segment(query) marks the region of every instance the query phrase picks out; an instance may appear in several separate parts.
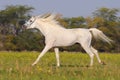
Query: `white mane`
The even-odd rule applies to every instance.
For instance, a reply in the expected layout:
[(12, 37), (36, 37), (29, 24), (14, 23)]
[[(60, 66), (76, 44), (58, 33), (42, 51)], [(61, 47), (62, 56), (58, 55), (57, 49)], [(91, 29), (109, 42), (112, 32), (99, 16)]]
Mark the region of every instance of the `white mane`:
[(44, 22), (54, 27), (59, 27), (64, 28), (64, 27), (60, 25), (60, 24), (56, 19), (56, 15), (54, 14), (51, 15), (45, 18), (40, 18), (44, 20)]

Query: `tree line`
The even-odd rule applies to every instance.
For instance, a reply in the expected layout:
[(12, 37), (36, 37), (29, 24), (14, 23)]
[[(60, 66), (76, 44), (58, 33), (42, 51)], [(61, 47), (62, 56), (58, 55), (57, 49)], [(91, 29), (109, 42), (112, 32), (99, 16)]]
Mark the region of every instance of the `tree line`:
[[(0, 49), (1, 51), (5, 50), (9, 51), (13, 50), (14, 51), (21, 51), (25, 50), (32, 51), (41, 51), (43, 48), (45, 44), (44, 43), (44, 36), (42, 36), (39, 30), (35, 29), (26, 30), (23, 25), (25, 21), (29, 19), (32, 16), (31, 13), (34, 9), (34, 8), (29, 6), (23, 5), (19, 5), (13, 6), (7, 6), (6, 7), (4, 10), (0, 10)], [(113, 8), (107, 8), (103, 7), (94, 11), (92, 16), (86, 17), (81, 16), (75, 17), (65, 18), (67, 17), (60, 18), (59, 19), (60, 15), (58, 15), (58, 20), (62, 26), (66, 27), (67, 28), (90, 28), (94, 27), (99, 29), (104, 32), (107, 36), (113, 40), (114, 42), (110, 45), (101, 41), (98, 41), (93, 38), (92, 43), (93, 46), (97, 48), (100, 52), (120, 52), (120, 18), (118, 14), (119, 14), (119, 9)], [(74, 45), (69, 47), (60, 47), (61, 51), (85, 51), (77, 44)]]

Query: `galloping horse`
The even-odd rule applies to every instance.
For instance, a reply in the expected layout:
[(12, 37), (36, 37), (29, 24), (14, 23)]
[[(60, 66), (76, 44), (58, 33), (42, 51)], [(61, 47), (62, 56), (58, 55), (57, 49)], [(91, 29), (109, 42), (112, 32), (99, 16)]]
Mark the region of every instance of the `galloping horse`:
[(56, 52), (57, 66), (60, 66), (59, 55), (59, 48), (57, 47), (64, 46), (68, 46), (72, 45), (76, 43), (79, 43), (90, 57), (91, 61), (90, 62), (90, 66), (94, 65), (93, 64), (93, 59), (95, 54), (97, 58), (97, 59), (100, 64), (104, 64), (103, 63), (99, 57), (97, 50), (91, 46), (91, 42), (92, 38), (93, 35), (96, 39), (100, 39), (110, 44), (110, 43), (112, 40), (108, 38), (104, 33), (103, 35), (103, 32), (95, 28), (85, 29), (81, 28), (67, 29), (61, 26), (57, 20), (56, 19), (55, 20), (56, 16), (55, 14), (47, 15), (47, 16), (44, 15), (40, 16), (35, 16), (30, 18), (24, 25), (27, 26), (27, 29), (32, 28), (36, 28), (40, 30), (45, 37), (45, 44), (46, 44), (43, 50), (36, 60), (32, 65), (33, 66), (38, 63), (38, 62), (40, 59), (49, 49), (54, 48), (55, 54)]

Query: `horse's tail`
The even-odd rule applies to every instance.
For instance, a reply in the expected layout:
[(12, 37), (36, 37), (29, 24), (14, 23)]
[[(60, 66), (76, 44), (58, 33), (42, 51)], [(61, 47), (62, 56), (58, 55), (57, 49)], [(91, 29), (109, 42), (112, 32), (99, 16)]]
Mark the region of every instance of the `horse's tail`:
[(109, 38), (101, 31), (95, 28), (91, 28), (89, 29), (92, 34), (93, 35), (95, 39), (99, 39), (108, 43), (111, 44), (111, 42), (114, 42)]

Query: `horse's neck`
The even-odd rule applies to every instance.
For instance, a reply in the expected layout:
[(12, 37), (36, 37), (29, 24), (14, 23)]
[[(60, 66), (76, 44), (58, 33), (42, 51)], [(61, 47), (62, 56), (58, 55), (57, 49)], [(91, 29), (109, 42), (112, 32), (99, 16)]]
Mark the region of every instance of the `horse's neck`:
[(43, 35), (45, 36), (48, 31), (47, 31), (46, 27), (42, 26), (37, 25), (39, 26), (35, 27), (40, 30)]
[(39, 24), (37, 28), (41, 31), (44, 36), (49, 36), (47, 35), (53, 34), (51, 33), (57, 34), (53, 32), (56, 32), (60, 30), (64, 30), (66, 28), (62, 28), (62, 27), (49, 24), (41, 24), (40, 26)]

